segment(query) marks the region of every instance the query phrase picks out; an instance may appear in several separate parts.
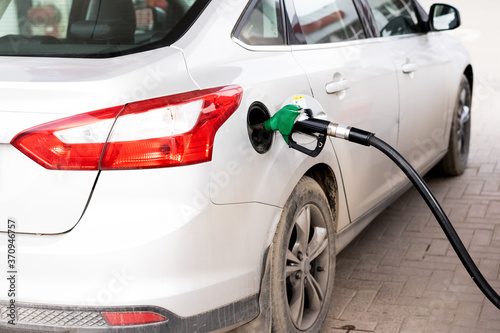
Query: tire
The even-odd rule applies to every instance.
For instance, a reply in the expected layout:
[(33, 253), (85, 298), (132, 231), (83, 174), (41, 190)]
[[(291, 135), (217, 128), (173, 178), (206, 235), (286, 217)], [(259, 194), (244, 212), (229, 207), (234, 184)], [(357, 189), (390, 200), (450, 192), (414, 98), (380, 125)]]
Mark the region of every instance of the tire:
[(462, 78), (454, 112), (452, 117), (451, 130), (448, 149), (447, 153), (438, 165), (437, 171), (444, 176), (457, 176), (463, 174), (467, 166), (471, 133), (471, 107), (472, 95), (470, 83), (464, 75)]
[(334, 223), (330, 207), (326, 197), (319, 184), (309, 177), (303, 177), (291, 194), (284, 208), (274, 239), (272, 254), (271, 278), (272, 320), (273, 332), (285, 333), (298, 332), (319, 332), (326, 317), (331, 299), (335, 272)]

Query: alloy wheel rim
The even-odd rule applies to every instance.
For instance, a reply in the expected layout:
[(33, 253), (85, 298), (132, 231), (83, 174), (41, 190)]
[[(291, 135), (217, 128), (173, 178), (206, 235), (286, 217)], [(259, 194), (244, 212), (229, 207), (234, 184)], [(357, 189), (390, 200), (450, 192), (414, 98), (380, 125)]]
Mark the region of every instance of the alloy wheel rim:
[(314, 324), (320, 313), (323, 306), (327, 291), (329, 275), (329, 251), (328, 232), (326, 226), (326, 221), (318, 207), (310, 204), (303, 207), (296, 216), (292, 230), (289, 237), (285, 270), (285, 286), (287, 294), (289, 315), (296, 328), (300, 330), (306, 330)]

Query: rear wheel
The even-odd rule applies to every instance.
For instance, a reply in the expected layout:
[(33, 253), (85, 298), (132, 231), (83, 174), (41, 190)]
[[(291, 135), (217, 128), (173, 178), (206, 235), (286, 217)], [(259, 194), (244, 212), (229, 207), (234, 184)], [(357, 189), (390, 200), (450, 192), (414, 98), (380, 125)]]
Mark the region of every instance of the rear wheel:
[(292, 332), (319, 332), (328, 311), (333, 285), (335, 269), (334, 224), (330, 208), (327, 199), (320, 186), (312, 178), (304, 177), (299, 182), (285, 205), (274, 239), (272, 258), (272, 282), (273, 332), (287, 333)]
[(452, 120), (448, 152), (438, 166), (439, 173), (449, 176), (456, 176), (460, 175), (464, 172), (467, 165), (471, 133), (471, 108), (472, 96), (470, 83), (467, 78), (463, 75), (460, 87), (455, 109)]

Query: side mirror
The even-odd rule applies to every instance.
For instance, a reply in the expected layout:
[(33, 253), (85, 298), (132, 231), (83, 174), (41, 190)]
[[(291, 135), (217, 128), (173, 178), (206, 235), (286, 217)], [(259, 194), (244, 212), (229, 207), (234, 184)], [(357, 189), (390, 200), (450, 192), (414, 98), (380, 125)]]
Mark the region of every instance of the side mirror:
[(431, 31), (441, 31), (452, 30), (458, 28), (461, 24), (461, 20), (459, 11), (454, 7), (444, 4), (435, 4), (431, 6), (429, 17), (430, 19)]

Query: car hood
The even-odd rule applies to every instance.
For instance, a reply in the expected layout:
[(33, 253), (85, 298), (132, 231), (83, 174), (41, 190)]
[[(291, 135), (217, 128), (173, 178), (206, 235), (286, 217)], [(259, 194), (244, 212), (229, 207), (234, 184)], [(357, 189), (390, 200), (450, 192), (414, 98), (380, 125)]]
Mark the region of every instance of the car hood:
[(76, 225), (84, 212), (98, 178), (99, 171), (73, 171), (47, 170), (26, 156), (9, 143), (21, 131), (40, 124), (72, 115), (125, 104), (132, 101), (141, 100), (197, 88), (187, 73), (182, 52), (174, 48), (168, 47), (163, 49), (133, 55), (104, 59), (76, 59), (0, 57), (0, 231), (6, 231), (8, 218), (17, 221), (17, 232), (41, 234), (54, 234), (67, 232)]

